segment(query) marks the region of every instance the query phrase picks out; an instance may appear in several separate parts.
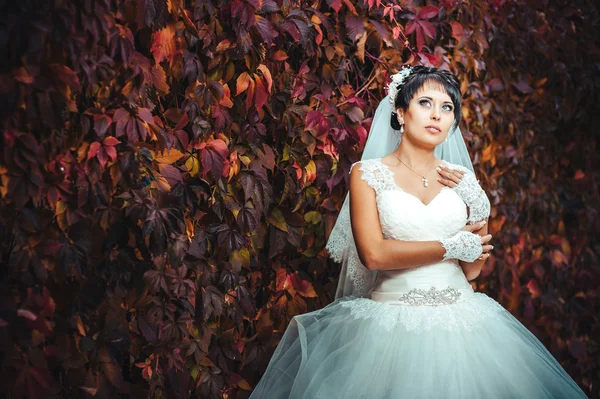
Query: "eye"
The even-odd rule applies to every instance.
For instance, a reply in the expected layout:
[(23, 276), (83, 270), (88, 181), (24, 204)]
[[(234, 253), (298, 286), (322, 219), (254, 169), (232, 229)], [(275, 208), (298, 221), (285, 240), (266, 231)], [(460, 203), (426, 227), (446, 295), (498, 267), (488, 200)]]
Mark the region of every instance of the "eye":
[[(443, 108), (447, 111), (451, 111), (450, 112), (455, 108), (452, 105), (448, 104), (444, 104)], [(419, 103), (421, 105), (428, 104), (428, 105), (432, 104), (428, 101), (430, 100), (420, 100)]]

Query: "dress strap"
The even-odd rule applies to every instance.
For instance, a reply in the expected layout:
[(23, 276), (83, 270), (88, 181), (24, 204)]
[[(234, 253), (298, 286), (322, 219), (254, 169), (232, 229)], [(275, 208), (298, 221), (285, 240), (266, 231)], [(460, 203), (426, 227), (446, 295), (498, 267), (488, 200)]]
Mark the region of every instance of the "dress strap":
[(361, 179), (366, 181), (369, 186), (374, 189), (377, 194), (381, 193), (383, 191), (394, 189), (395, 185), (392, 172), (382, 163), (380, 158), (358, 161), (352, 165), (350, 171), (355, 165), (359, 164), (359, 169), (362, 173)]

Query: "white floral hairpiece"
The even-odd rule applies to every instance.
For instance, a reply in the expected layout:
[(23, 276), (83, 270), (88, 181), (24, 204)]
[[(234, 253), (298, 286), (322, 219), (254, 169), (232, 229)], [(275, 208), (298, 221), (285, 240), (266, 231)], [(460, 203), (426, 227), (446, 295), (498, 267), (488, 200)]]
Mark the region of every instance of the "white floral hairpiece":
[(397, 95), (399, 91), (399, 87), (403, 84), (405, 80), (412, 72), (413, 68), (409, 66), (407, 66), (397, 73), (391, 76), (392, 81), (388, 84), (387, 88), (388, 90), (389, 100), (393, 108), (395, 108), (395, 102)]

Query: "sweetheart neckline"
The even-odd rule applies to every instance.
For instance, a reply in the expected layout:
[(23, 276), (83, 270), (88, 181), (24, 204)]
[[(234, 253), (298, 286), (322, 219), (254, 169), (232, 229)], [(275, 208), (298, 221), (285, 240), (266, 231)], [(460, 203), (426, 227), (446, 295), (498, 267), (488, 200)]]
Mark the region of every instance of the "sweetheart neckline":
[(406, 194), (415, 199), (425, 207), (429, 207), (445, 190), (446, 189), (452, 189), (448, 186), (443, 186), (435, 196), (426, 204), (417, 196), (401, 188), (396, 182), (394, 178), (395, 172), (390, 169), (388, 165), (384, 164), (381, 160), (381, 158), (378, 158), (378, 162), (383, 166), (390, 175), (391, 180), (395, 188), (399, 191)]
[(404, 190), (398, 186), (396, 185), (394, 190), (389, 190), (392, 192), (399, 192), (405, 194), (414, 199), (426, 208), (430, 206), (445, 190), (446, 192), (445, 188), (450, 189), (450, 187), (443, 187), (436, 195), (431, 201), (426, 204), (423, 202), (416, 196)]

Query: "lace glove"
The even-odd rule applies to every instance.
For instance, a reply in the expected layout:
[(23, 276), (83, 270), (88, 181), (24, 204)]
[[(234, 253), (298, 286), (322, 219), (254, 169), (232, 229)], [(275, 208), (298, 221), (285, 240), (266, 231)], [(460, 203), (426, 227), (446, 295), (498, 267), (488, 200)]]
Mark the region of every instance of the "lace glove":
[(468, 262), (473, 262), (482, 254), (483, 250), (481, 240), (481, 236), (467, 231), (460, 231), (452, 237), (440, 240), (442, 245), (446, 251), (443, 260), (452, 259), (456, 259)]
[(490, 202), (484, 190), (480, 186), (476, 178), (475, 174), (465, 168), (464, 173), (460, 181), (456, 186), (452, 188), (463, 200), (469, 208), (469, 216), (467, 220), (472, 223), (480, 221), (488, 217), (491, 209)]

